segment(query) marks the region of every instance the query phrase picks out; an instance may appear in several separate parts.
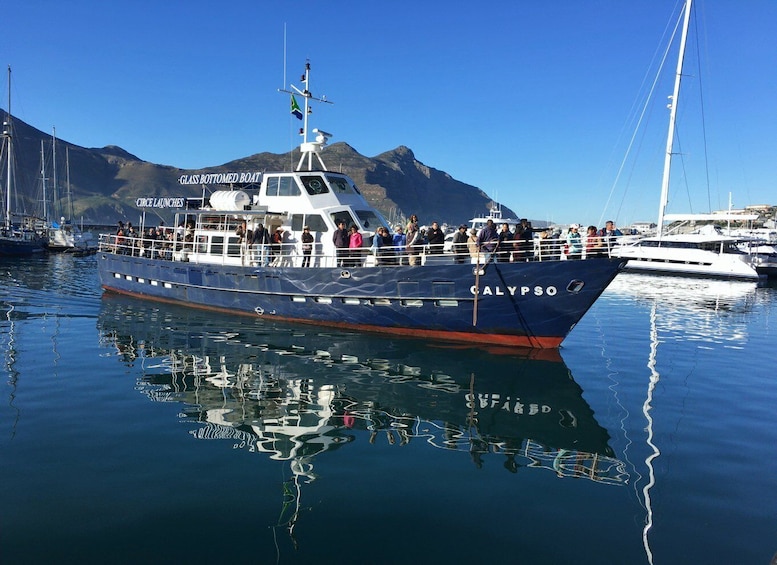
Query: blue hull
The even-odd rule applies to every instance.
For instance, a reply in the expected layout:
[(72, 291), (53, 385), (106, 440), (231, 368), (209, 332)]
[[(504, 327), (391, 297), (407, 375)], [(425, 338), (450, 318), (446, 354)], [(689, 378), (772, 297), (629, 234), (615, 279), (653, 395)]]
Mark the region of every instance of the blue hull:
[(605, 259), (575, 261), (492, 263), (486, 266), (484, 274), (476, 276), (470, 264), (452, 264), (400, 267), (308, 268), (217, 266), (100, 252), (97, 257), (102, 288), (120, 293), (193, 306), (295, 321), (428, 338), (512, 346), (547, 348), (557, 347), (621, 269), (624, 263)]
[(25, 240), (19, 240), (3, 238), (4, 239), (0, 239), (0, 257), (26, 257), (34, 254), (43, 252), (44, 248), (42, 242)]

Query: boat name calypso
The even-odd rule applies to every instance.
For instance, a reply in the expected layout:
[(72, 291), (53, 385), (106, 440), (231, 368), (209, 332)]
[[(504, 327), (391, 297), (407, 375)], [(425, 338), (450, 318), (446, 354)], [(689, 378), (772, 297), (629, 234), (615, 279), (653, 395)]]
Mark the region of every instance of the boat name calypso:
[(523, 402), (519, 397), (503, 396), (498, 393), (479, 393), (477, 394), (469, 393), (465, 395), (467, 408), (492, 409), (503, 410), (510, 413), (533, 416), (533, 415), (550, 413), (552, 409), (549, 405), (530, 402)]
[(481, 288), (479, 293), (476, 285), (472, 285), (469, 290), (473, 295), (490, 296), (515, 296), (516, 294), (523, 296), (530, 294), (537, 296), (555, 296), (557, 293), (557, 288), (554, 286), (543, 287), (538, 285), (533, 287), (525, 286), (508, 286), (505, 288), (498, 286), (485, 286)]
[(137, 198), (135, 203), (137, 208), (183, 208), (185, 205), (185, 197), (170, 197), (166, 198), (154, 197), (140, 197), (142, 198)]
[(226, 173), (209, 173), (181, 175), (178, 180), (180, 184), (185, 185), (208, 184), (254, 183), (261, 183), (262, 176), (262, 172), (228, 172)]

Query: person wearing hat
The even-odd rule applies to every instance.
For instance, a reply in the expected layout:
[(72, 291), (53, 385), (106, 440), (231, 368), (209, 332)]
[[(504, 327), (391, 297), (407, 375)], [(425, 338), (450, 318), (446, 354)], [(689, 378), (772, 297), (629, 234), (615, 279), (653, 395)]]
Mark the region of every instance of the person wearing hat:
[(580, 225), (575, 223), (570, 225), (568, 233), (566, 237), (567, 247), (567, 259), (572, 260), (577, 260), (582, 258), (583, 245), (581, 236), (579, 232)]
[(477, 260), (479, 253), (479, 247), (477, 239), (478, 233), (477, 229), (470, 229), (469, 236), (467, 242), (467, 246), (469, 253), (471, 259)]
[(468, 254), (468, 248), (467, 244), (468, 238), (466, 225), (463, 224), (459, 226), (457, 231), (454, 235), (452, 246), (452, 250), (454, 254), (454, 259), (456, 263), (464, 263)]
[(280, 258), (282, 250), (283, 238), (283, 230), (279, 226), (272, 234), (270, 237), (270, 263), (274, 266), (278, 266), (280, 263)]

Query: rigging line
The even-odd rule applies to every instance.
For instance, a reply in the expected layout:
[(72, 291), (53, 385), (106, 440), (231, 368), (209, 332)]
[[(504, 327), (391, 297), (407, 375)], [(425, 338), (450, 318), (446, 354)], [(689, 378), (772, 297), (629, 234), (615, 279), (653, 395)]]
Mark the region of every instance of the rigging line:
[(679, 132), (679, 127), (675, 125), (675, 145), (680, 149), (672, 154), (680, 156), (680, 162), (682, 169), (682, 177), (685, 183), (686, 195), (688, 199), (689, 210), (693, 213), (693, 206), (691, 198), (691, 193), (690, 188), (688, 182), (688, 178), (685, 161), (683, 157), (682, 149)]
[[(649, 90), (638, 119), (637, 124), (631, 137), (625, 154), (619, 167), (603, 210), (598, 222), (601, 225), (606, 210), (611, 200), (624, 168), (632, 150), (637, 134), (640, 129), (647, 110), (654, 97), (657, 84), (666, 63), (667, 59), (681, 22), (683, 18), (679, 17), (677, 20), (661, 59), (659, 66)], [(620, 212), (623, 200), (622, 199), (618, 212)]]
[(695, 36), (697, 59), (698, 74), (699, 94), (699, 99), (701, 110), (701, 122), (703, 145), (705, 174), (707, 193), (708, 207), (707, 211), (712, 212), (710, 188), (710, 177), (709, 168), (708, 147), (706, 131), (706, 123), (705, 112), (704, 95), (702, 79), (701, 66), (699, 58), (700, 53), (698, 24), (696, 14), (696, 5), (692, 4), (692, 9), (694, 12), (692, 20), (696, 31)]

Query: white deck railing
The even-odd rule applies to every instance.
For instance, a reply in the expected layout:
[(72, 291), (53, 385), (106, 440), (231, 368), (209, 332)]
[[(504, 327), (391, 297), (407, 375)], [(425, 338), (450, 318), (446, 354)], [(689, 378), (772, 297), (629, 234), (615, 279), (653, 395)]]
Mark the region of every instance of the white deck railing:
[(321, 244), (317, 242), (309, 255), (303, 254), (300, 243), (289, 243), (277, 245), (263, 244), (210, 243), (210, 251), (207, 242), (177, 241), (100, 234), (99, 251), (132, 256), (211, 264), (261, 266), (360, 267), (447, 264), (459, 263), (482, 264), (492, 260), (498, 263), (530, 261), (554, 261), (574, 259), (586, 259), (609, 256), (609, 249), (604, 245), (594, 248), (583, 243), (583, 251), (579, 256), (569, 255), (566, 241), (558, 239), (535, 239), (531, 245), (523, 249), (518, 248), (517, 242), (512, 242), (509, 248), (497, 247), (494, 253), (483, 251), (473, 256), (468, 252), (458, 255), (451, 252), (431, 253), (429, 246), (417, 247), (412, 252), (402, 247), (393, 247), (342, 249), (335, 255), (320, 252)]

